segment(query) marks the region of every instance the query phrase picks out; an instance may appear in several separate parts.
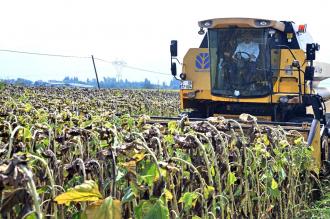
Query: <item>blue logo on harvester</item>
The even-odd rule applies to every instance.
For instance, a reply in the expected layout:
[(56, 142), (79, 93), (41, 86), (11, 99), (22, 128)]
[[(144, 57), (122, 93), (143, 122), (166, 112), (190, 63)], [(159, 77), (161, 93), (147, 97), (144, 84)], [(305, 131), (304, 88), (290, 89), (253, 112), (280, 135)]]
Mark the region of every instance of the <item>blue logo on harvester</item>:
[(209, 53), (199, 53), (196, 57), (195, 66), (197, 70), (208, 70), (210, 66)]

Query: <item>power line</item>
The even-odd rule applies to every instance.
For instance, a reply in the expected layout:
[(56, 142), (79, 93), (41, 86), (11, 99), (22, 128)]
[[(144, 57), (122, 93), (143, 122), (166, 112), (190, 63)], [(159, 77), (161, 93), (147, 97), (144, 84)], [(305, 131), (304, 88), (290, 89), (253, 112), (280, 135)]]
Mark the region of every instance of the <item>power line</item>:
[[(45, 53), (31, 52), (14, 50), (2, 49), (0, 49), (0, 52), (5, 52), (16, 53), (33, 55), (48, 56), (54, 57), (71, 58), (89, 59), (92, 57), (86, 56), (81, 56), (67, 55), (53, 54)], [(138, 67), (127, 65), (126, 63), (121, 66), (123, 67), (135, 70), (147, 72), (157, 74), (166, 75), (170, 76), (170, 74), (162, 72), (155, 71)], [(116, 65), (116, 61), (110, 61), (103, 59), (95, 57), (94, 58), (94, 59), (100, 61), (112, 64), (112, 65)]]
[[(121, 64), (123, 67), (135, 70), (148, 72), (157, 74), (166, 75), (170, 76), (170, 74), (162, 72), (155, 71), (146, 69), (133, 66), (128, 65), (125, 63), (126, 64)], [(98, 60), (104, 62), (113, 64), (117, 64), (116, 61), (109, 61), (99, 58), (95, 58), (95, 60)]]
[(72, 58), (81, 58), (86, 59), (86, 58), (90, 59), (91, 57), (78, 56), (68, 55), (51, 54), (47, 53), (28, 52), (24, 51), (10, 50), (4, 49), (0, 49), (1, 52), (3, 52), (17, 53), (24, 54), (34, 55), (49, 56), (55, 57)]
[(125, 66), (124, 67), (136, 70), (148, 72), (157, 74), (166, 75), (170, 76), (171, 75), (163, 72), (159, 72), (145, 69), (132, 66), (129, 66), (127, 65)]
[(100, 61), (108, 63), (113, 64), (113, 62), (105, 60), (100, 58), (94, 57), (94, 59)]

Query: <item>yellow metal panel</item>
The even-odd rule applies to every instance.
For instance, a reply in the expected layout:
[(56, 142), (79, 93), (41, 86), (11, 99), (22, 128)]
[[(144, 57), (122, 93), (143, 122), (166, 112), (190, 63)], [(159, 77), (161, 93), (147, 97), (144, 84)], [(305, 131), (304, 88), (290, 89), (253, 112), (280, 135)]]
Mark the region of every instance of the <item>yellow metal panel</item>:
[(279, 91), (281, 92), (294, 93), (298, 93), (299, 91), (298, 83), (298, 79), (294, 77), (284, 77), (280, 79), (279, 87)]
[[(211, 98), (210, 83), (210, 69), (208, 68), (197, 68), (196, 65), (196, 57), (200, 55), (202, 53), (208, 53), (208, 48), (192, 48), (190, 49), (189, 49), (185, 56), (183, 60), (183, 67), (182, 72), (186, 74), (186, 80), (191, 80), (192, 82), (193, 90), (197, 91), (196, 94), (196, 99), (203, 99), (210, 100)], [(183, 97), (183, 93), (187, 93), (193, 91), (191, 90), (182, 90), (181, 93)]]
[(270, 98), (269, 96), (265, 97), (257, 98), (230, 98), (226, 97), (212, 96), (212, 100), (214, 101), (218, 101), (233, 102), (251, 103), (270, 103)]
[(184, 109), (183, 98), (183, 92), (181, 89), (179, 95), (180, 93), (180, 108), (181, 110)]
[(208, 49), (206, 48), (190, 48), (184, 57), (183, 62), (184, 63), (182, 72), (187, 74), (186, 80), (190, 80), (193, 81), (193, 89), (202, 90), (210, 90), (210, 69), (208, 68), (204, 68), (200, 69), (196, 67), (196, 57), (202, 53), (208, 53)]
[[(299, 73), (297, 69), (298, 68), (293, 68), (293, 71), (285, 71), (285, 69), (289, 69), (289, 68), (292, 64), (292, 63), (295, 59), (299, 61), (299, 62), (303, 71), (306, 65), (304, 62), (305, 60), (305, 54), (303, 50), (292, 50), (292, 55), (289, 50), (285, 49), (283, 49), (282, 48), (280, 57), (281, 57), (280, 71), (279, 78), (275, 84), (274, 89), (275, 92), (279, 92), (298, 93), (299, 91)], [(304, 76), (301, 70), (300, 75), (302, 85), (304, 83)], [(303, 86), (301, 86), (301, 91), (304, 92), (304, 90)]]

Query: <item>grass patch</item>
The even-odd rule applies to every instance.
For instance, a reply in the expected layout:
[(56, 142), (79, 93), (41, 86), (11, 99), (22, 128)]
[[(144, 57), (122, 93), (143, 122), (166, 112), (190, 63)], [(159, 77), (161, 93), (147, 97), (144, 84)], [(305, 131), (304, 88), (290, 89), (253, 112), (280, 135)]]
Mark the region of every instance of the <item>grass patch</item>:
[(322, 194), (323, 194), (321, 198), (313, 203), (309, 209), (305, 211), (304, 217), (306, 218), (325, 219), (330, 218), (330, 176), (328, 176), (328, 177), (322, 180)]

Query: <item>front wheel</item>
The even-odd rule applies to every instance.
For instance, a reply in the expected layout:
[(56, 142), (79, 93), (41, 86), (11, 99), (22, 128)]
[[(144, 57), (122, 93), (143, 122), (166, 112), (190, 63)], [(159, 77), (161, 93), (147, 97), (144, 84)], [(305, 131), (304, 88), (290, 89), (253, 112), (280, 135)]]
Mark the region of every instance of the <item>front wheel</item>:
[(328, 136), (324, 135), (321, 138), (321, 152), (322, 168), (322, 175), (327, 176), (330, 174), (330, 149), (329, 140)]

